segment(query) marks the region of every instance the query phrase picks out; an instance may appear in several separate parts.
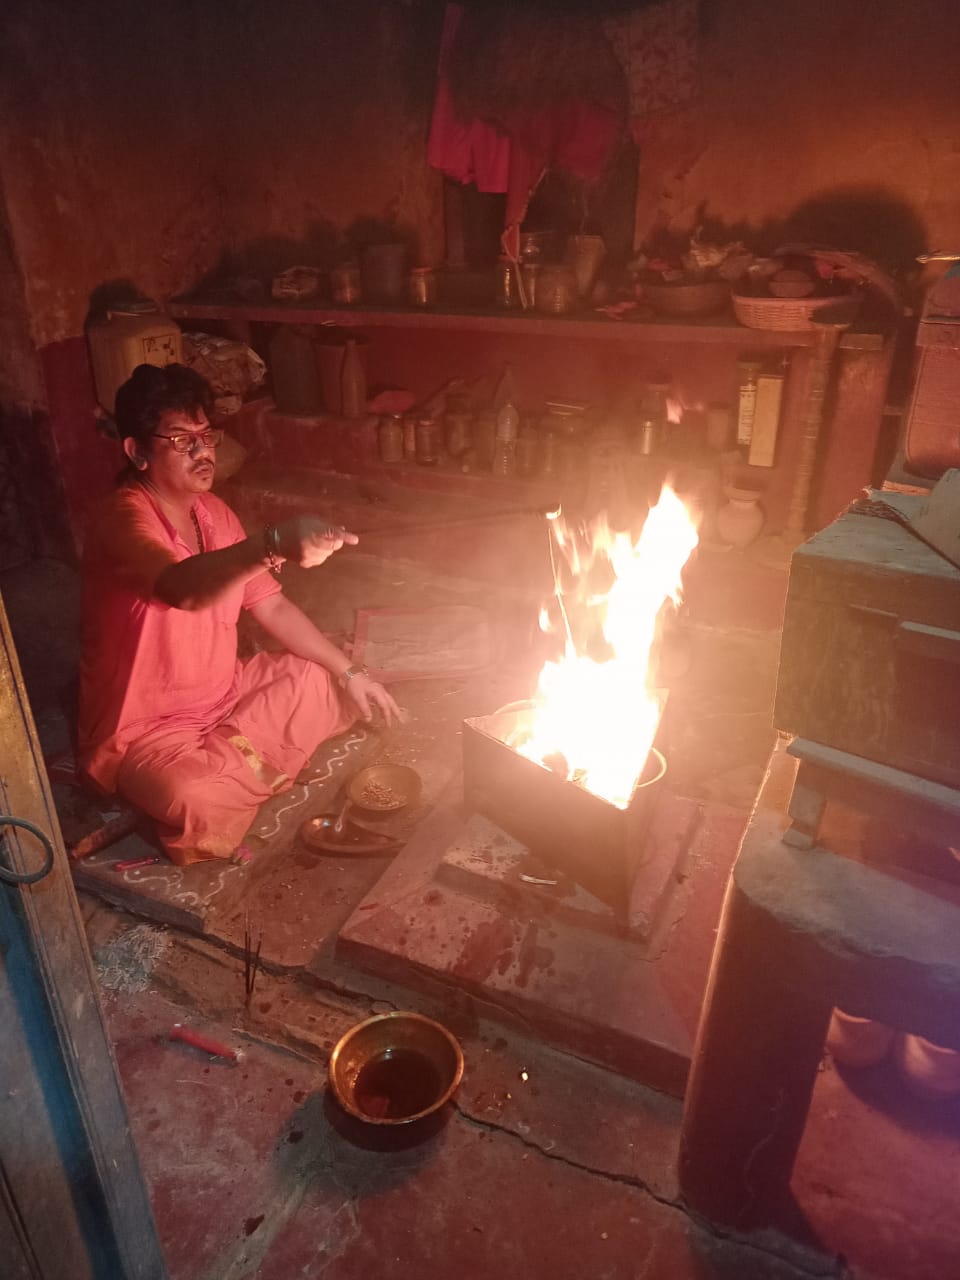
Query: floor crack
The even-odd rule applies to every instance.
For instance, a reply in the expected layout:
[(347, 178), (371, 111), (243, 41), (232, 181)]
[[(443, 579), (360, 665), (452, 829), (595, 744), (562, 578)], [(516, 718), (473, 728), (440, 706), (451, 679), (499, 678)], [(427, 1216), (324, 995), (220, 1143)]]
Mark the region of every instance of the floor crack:
[(824, 1267), (807, 1267), (774, 1248), (763, 1244), (755, 1238), (746, 1237), (733, 1231), (726, 1231), (691, 1211), (681, 1198), (674, 1198), (657, 1193), (649, 1184), (639, 1177), (597, 1168), (545, 1147), (507, 1126), (483, 1120), (466, 1112), (455, 1099), (453, 1105), (458, 1115), (469, 1124), (489, 1132), (498, 1132), (515, 1139), (525, 1147), (548, 1159), (578, 1171), (598, 1177), (605, 1181), (639, 1191), (664, 1208), (680, 1213), (698, 1228), (719, 1241), (734, 1244), (739, 1248), (749, 1249), (759, 1256), (774, 1259), (785, 1267), (793, 1268), (797, 1275), (821, 1278), (827, 1276), (839, 1276), (844, 1273), (832, 1260), (823, 1255)]

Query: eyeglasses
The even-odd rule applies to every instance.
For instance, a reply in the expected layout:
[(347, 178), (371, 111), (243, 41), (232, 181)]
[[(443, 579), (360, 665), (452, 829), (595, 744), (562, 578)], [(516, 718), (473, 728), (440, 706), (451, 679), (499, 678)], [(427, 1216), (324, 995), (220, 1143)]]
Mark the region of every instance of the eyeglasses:
[(222, 441), (224, 433), (223, 428), (209, 428), (202, 431), (170, 435), (159, 433), (152, 433), (154, 437), (168, 441), (177, 453), (185, 454), (195, 452), (199, 447), (210, 448), (217, 448)]

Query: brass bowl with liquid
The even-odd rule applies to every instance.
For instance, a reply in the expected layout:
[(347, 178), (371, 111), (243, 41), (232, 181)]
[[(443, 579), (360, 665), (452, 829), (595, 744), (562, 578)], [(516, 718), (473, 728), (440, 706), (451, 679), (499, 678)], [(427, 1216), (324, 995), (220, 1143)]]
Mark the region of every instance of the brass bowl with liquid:
[(329, 1087), (341, 1108), (354, 1119), (376, 1126), (412, 1125), (436, 1114), (447, 1104), (460, 1084), (464, 1066), (463, 1053), (457, 1040), (444, 1026), (425, 1016), (412, 1012), (398, 1011), (372, 1016), (351, 1028), (335, 1046), (328, 1064)]

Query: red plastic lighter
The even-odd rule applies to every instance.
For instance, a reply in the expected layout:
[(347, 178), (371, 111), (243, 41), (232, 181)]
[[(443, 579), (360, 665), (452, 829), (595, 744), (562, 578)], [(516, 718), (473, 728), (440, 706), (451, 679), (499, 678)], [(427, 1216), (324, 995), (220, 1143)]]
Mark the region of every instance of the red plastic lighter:
[(224, 1058), (238, 1063), (242, 1057), (241, 1051), (232, 1048), (201, 1033), (185, 1027), (181, 1024), (175, 1024), (170, 1032), (170, 1039), (182, 1042), (214, 1056)]

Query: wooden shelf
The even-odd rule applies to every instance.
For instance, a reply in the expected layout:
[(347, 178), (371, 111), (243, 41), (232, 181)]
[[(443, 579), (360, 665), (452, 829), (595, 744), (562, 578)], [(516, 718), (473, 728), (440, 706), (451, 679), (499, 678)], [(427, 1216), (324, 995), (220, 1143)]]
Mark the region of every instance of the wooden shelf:
[[(814, 331), (787, 332), (749, 329), (726, 317), (680, 321), (626, 320), (617, 321), (601, 316), (539, 316), (470, 310), (413, 310), (405, 308), (342, 307), (274, 302), (259, 304), (220, 302), (215, 300), (185, 299), (169, 302), (168, 313), (177, 320), (283, 324), (333, 325), (351, 328), (383, 327), (497, 333), (583, 340), (602, 340), (629, 344), (642, 342), (710, 344), (732, 346), (749, 350), (762, 348), (805, 347), (813, 344)], [(887, 340), (883, 333), (853, 331), (845, 332), (839, 341), (842, 348), (865, 351), (880, 351)]]

